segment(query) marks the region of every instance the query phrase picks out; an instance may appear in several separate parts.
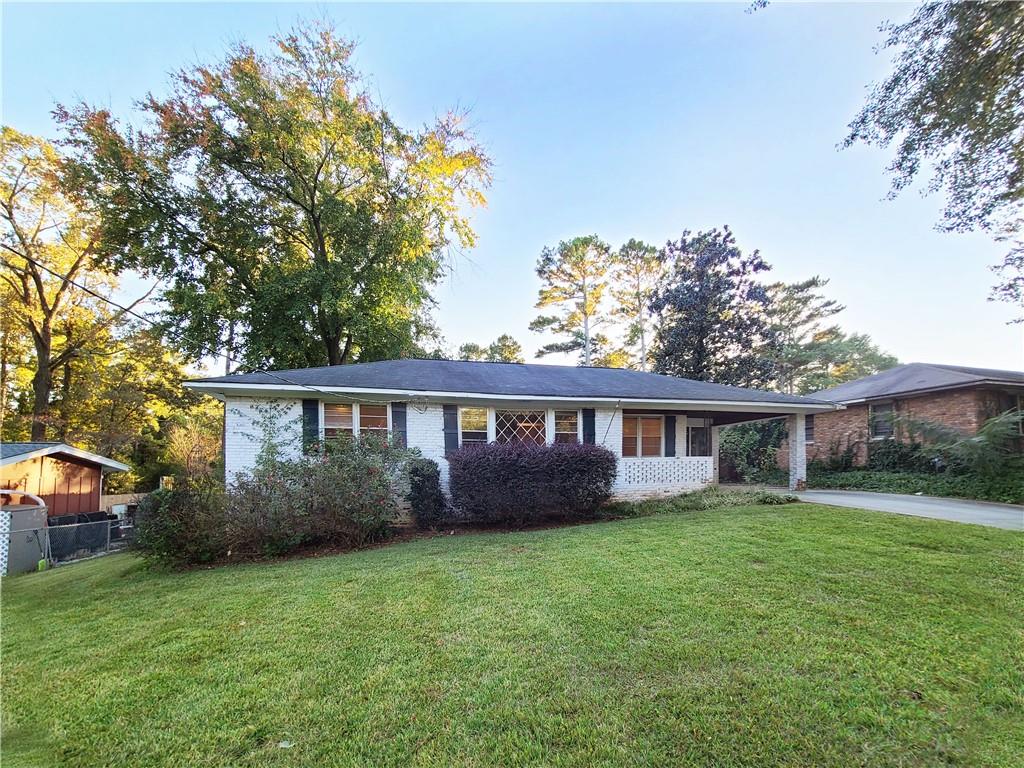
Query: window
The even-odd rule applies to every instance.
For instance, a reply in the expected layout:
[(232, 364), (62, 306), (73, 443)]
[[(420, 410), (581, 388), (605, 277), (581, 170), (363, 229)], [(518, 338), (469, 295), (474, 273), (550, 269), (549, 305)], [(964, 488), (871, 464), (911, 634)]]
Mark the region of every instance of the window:
[(495, 414), (495, 440), (499, 443), (507, 443), (518, 442), (530, 444), (542, 445), (546, 444), (546, 411), (507, 411), (497, 410)]
[(710, 419), (704, 419), (688, 418), (687, 421), (687, 456), (711, 456), (710, 428)]
[(487, 430), (487, 408), (467, 407), (459, 409), (461, 445), (486, 444), (488, 435)]
[(622, 445), (622, 457), (660, 457), (662, 453), (663, 418), (659, 416), (623, 415)]
[(359, 422), (361, 434), (386, 434), (388, 429), (387, 405), (369, 405), (361, 404), (359, 407)]
[(357, 429), (359, 434), (375, 434), (386, 435), (388, 431), (388, 404), (375, 405), (365, 404), (331, 403), (325, 402), (323, 406), (323, 436), (325, 440), (334, 439), (344, 435), (353, 435)]
[(808, 444), (814, 444), (814, 414), (805, 415), (805, 442)]
[(353, 430), (353, 405), (338, 403), (324, 403), (323, 407), (324, 413), (324, 439), (331, 439), (336, 438), (346, 433), (351, 435)]
[(870, 438), (878, 440), (891, 438), (893, 435), (893, 425), (894, 407), (893, 403), (881, 403), (869, 405), (869, 424)]
[(578, 411), (554, 411), (554, 443), (579, 443), (579, 415)]

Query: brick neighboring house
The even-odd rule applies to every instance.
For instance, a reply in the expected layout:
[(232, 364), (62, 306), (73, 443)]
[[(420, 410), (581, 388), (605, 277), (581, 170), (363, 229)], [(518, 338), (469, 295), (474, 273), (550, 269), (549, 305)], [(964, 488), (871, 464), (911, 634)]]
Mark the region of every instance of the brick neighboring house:
[[(809, 395), (815, 399), (826, 400), (846, 405), (845, 410), (809, 415), (805, 421), (807, 462), (822, 461), (852, 446), (855, 465), (864, 466), (867, 462), (869, 446), (872, 442), (900, 438), (899, 431), (893, 427), (891, 416), (898, 415), (938, 422), (973, 434), (988, 418), (1011, 409), (1024, 407), (1024, 372), (917, 363), (910, 363)], [(789, 464), (788, 444), (785, 440), (778, 456), (778, 465), (785, 470)]]

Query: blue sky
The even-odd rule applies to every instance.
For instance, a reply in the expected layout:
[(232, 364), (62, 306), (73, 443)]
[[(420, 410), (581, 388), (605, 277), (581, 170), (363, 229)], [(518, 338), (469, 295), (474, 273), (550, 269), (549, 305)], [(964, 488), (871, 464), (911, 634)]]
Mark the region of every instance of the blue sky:
[(749, 15), (745, 4), (615, 5), (71, 4), (3, 4), (2, 121), (23, 131), (53, 136), (52, 105), (84, 99), (126, 115), (134, 98), (164, 91), (171, 69), (214, 58), (238, 38), (260, 46), (302, 17), (328, 16), (342, 33), (359, 41), (355, 63), (400, 122), (413, 128), (454, 107), (469, 108), (476, 133), (496, 162), (488, 208), (473, 214), (480, 242), (438, 289), (436, 318), (451, 348), (511, 332), (531, 355), (544, 341), (528, 330), (538, 285), (533, 269), (540, 249), (568, 237), (596, 232), (615, 246), (633, 236), (659, 245), (684, 231), (729, 224), (743, 249), (759, 248), (773, 268), (772, 278), (790, 281), (818, 274), (831, 279), (830, 294), (848, 306), (838, 320), (848, 330), (867, 333), (903, 361), (923, 361), (1022, 369), (1021, 326), (1006, 326), (1012, 309), (985, 301), (993, 278), (987, 267), (1001, 258), (1001, 248), (983, 236), (936, 233), (941, 198), (912, 191), (886, 202), (888, 152), (863, 147), (836, 150), (871, 81), (885, 75), (889, 59), (873, 52), (880, 21), (908, 17), (909, 5), (775, 4)]

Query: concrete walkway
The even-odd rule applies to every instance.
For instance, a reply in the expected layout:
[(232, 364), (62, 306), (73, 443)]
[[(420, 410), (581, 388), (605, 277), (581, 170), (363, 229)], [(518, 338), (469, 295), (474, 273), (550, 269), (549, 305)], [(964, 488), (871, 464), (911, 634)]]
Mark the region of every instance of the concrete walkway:
[(995, 527), (1013, 530), (1024, 531), (1024, 506), (924, 496), (836, 490), (811, 490), (794, 494), (804, 501), (837, 506), (849, 507)]

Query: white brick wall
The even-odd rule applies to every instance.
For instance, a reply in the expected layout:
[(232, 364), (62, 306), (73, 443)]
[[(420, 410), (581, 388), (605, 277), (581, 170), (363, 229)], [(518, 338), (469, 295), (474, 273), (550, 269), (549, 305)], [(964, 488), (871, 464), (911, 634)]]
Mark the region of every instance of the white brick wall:
[(806, 485), (806, 453), (805, 414), (795, 414), (787, 417), (787, 425), (789, 440), (789, 489), (794, 490), (804, 490)]
[(302, 445), (302, 408), (300, 399), (277, 399), (273, 400), (241, 397), (226, 398), (225, 419), (225, 473), (227, 482), (231, 483), (238, 472), (250, 470), (254, 467), (262, 442), (262, 433), (260, 408), (274, 401), (282, 406), (283, 412), (277, 431), (282, 458), (291, 458), (301, 455)]
[(621, 457), (622, 435), (622, 411), (618, 409), (600, 409), (595, 409), (595, 441), (597, 445), (602, 445), (614, 453), (617, 457)]
[[(681, 416), (676, 419), (676, 444), (677, 458), (623, 460), (621, 456), (622, 422), (622, 409), (598, 408), (595, 412), (595, 441), (612, 451), (619, 459), (619, 473), (614, 488), (616, 497), (639, 497), (672, 493), (699, 488), (713, 481), (713, 463), (707, 459), (707, 470), (702, 460), (685, 458), (686, 444), (686, 418)], [(261, 399), (236, 397), (227, 399), (226, 410), (225, 470), (229, 484), (238, 472), (248, 470), (254, 466), (261, 447), (260, 407), (271, 401)], [(439, 404), (408, 403), (406, 411), (408, 446), (419, 450), (422, 455), (439, 463), (442, 489), (448, 493), (449, 467), (445, 455), (443, 424), (443, 406)], [(300, 399), (280, 399), (275, 401), (284, 408), (278, 433), (283, 457), (297, 457), (302, 448), (302, 405)], [(629, 468), (624, 467), (623, 461), (631, 462)]]
[(423, 457), (436, 461), (439, 466), (442, 489), (447, 493), (448, 487), (449, 469), (445, 454), (443, 426), (443, 406), (439, 404), (408, 403), (407, 408), (407, 443), (410, 448), (418, 448)]

